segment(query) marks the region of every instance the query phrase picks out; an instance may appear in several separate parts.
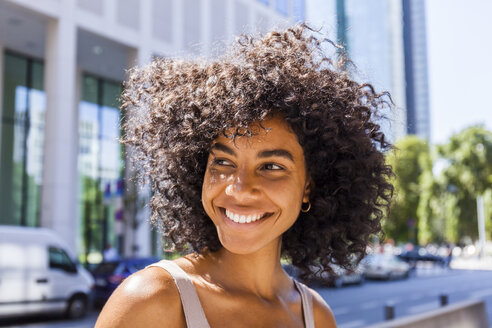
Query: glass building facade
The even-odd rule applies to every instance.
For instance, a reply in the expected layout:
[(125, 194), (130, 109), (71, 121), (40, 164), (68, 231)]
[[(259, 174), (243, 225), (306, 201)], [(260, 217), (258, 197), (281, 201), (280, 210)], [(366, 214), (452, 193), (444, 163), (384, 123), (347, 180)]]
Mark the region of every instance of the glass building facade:
[(419, 0), (403, 0), (403, 10), (404, 30), (405, 67), (407, 104), (407, 119), (408, 123), (407, 130), (408, 134), (415, 134), (426, 139), (430, 139), (430, 119), (428, 81), (427, 54), (425, 1)]
[[(290, 11), (294, 22), (301, 22), (305, 21), (305, 15), (306, 7), (305, 0), (273, 0), (276, 11), (282, 15), (289, 16)], [(257, 0), (257, 1), (266, 5), (270, 7), (271, 1), (269, 0)]]
[[(82, 81), (82, 95), (79, 107), (79, 148), (78, 161), (79, 183), (79, 208), (80, 236), (84, 254), (102, 251), (107, 243), (120, 246), (118, 226), (117, 222), (122, 220), (123, 180), (124, 155), (122, 146), (119, 142), (121, 118), (118, 101), (122, 90), (121, 83), (84, 74)], [(4, 55), (3, 80), (3, 102), (2, 107), (0, 179), (0, 224), (40, 227), (41, 192), (43, 173), (44, 123), (46, 104), (45, 93), (43, 88), (44, 66), (42, 61), (7, 51)]]
[(373, 0), (362, 3), (355, 0), (345, 0), (345, 8), (346, 26), (350, 26), (346, 30), (346, 45), (351, 59), (356, 63), (358, 72), (361, 76), (362, 80), (370, 80), (373, 85), (379, 90), (390, 90), (392, 85), (391, 58), (391, 46), (390, 29), (388, 16), (389, 10), (387, 0)]
[(395, 106), (394, 111), (386, 108), (380, 112), (386, 119), (378, 122), (391, 143), (406, 134), (406, 122), (404, 110), (405, 106), (405, 72), (403, 46), (401, 42), (402, 34), (401, 4), (388, 0), (370, 0), (362, 2), (355, 0), (336, 0), (334, 8), (337, 15), (337, 42), (343, 45), (349, 58), (354, 64), (347, 67), (354, 73), (353, 77), (360, 82), (370, 82), (377, 92), (389, 91)]
[(118, 101), (122, 88), (120, 83), (88, 75), (84, 75), (82, 79), (82, 97), (79, 107), (79, 147), (78, 164), (79, 186), (79, 214), (83, 253), (87, 256), (92, 253), (101, 253), (107, 243), (121, 247), (120, 242), (116, 237), (122, 234), (117, 230), (117, 222), (122, 220), (123, 176), (124, 159), (123, 148), (119, 141), (120, 135), (120, 122), (121, 118)]
[(46, 102), (43, 85), (44, 67), (41, 61), (28, 57), (6, 51), (4, 55), (3, 80), (3, 97), (0, 147), (1, 151), (0, 160), (0, 224), (30, 226), (39, 226), (43, 164), (44, 128), (44, 121)]
[(135, 174), (130, 166), (124, 173), (124, 150), (119, 142), (122, 117), (118, 101), (126, 71), (129, 67), (146, 65), (153, 57), (192, 56), (197, 52), (209, 58), (217, 55), (216, 42), (224, 46), (231, 42), (237, 34), (257, 26), (262, 33), (274, 27), (281, 27), (303, 19), (305, 8), (304, 0), (282, 0), (234, 1), (224, 0), (202, 1), (117, 1), (111, 0), (85, 1), (42, 1), (42, 6), (36, 1), (9, 0), (0, 2), (0, 32), (0, 59), (0, 111), (2, 119), (0, 129), (0, 225), (38, 226), (54, 230), (82, 261), (98, 262), (106, 244), (112, 244), (122, 256), (146, 256), (160, 253), (159, 233), (152, 231), (149, 223), (148, 190), (130, 180), (124, 185), (124, 176), (128, 179)]
[(293, 13), (292, 13), (294, 18), (296, 22), (301, 22), (305, 21), (305, 10), (306, 12), (305, 4), (305, 0), (293, 0), (292, 7)]
[(287, 0), (276, 0), (275, 5), (277, 12), (281, 13), (283, 15), (287, 16), (288, 14), (288, 4)]

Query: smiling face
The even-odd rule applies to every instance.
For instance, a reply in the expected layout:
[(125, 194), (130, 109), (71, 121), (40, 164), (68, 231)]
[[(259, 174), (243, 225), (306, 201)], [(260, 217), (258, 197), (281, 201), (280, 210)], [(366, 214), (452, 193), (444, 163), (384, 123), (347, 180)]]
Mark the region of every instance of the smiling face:
[(253, 253), (273, 242), (278, 242), (284, 232), (293, 225), (299, 214), (302, 202), (308, 202), (310, 185), (307, 181), (305, 161), (302, 148), (298, 142), (296, 135), (290, 130), (286, 121), (277, 117), (262, 122), (263, 129), (256, 124), (252, 127), (257, 134), (251, 137), (236, 137), (235, 141), (222, 135), (213, 141), (204, 178), (202, 193), (202, 202), (205, 210), (216, 226), (219, 238), (223, 246), (232, 253), (241, 254)]

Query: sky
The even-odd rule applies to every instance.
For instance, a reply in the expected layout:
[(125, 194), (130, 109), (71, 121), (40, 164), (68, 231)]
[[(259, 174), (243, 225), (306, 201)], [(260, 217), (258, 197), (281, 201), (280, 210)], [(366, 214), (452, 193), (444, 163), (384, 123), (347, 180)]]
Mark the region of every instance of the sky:
[[(436, 144), (445, 143), (452, 134), (474, 124), (484, 124), (486, 128), (492, 131), (492, 103), (486, 99), (492, 94), (492, 1), (486, 0), (427, 0), (426, 5), (426, 14), (428, 57), (429, 99), (431, 126), (431, 143)], [(306, 15), (310, 23), (327, 27), (328, 33), (333, 33), (335, 24), (334, 9), (335, 0), (307, 0)]]
[(427, 8), (427, 32), (429, 82), (431, 121), (431, 143), (444, 143), (451, 134), (473, 124), (484, 124), (488, 130), (492, 130), (492, 102), (488, 99), (492, 94), (492, 1), (486, 0), (432, 0), (426, 2)]

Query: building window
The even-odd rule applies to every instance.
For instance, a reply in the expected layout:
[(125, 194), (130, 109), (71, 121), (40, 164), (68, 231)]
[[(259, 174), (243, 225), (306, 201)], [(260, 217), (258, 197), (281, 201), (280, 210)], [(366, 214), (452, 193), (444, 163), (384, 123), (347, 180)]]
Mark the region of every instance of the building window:
[(288, 1), (286, 0), (276, 0), (276, 8), (277, 12), (278, 12), (283, 15), (286, 16), (288, 15)]
[(123, 165), (124, 159), (123, 148), (118, 141), (121, 135), (120, 130), (120, 113), (118, 100), (122, 90), (121, 83), (107, 80), (89, 75), (84, 75), (82, 85), (82, 99), (79, 105), (79, 148), (78, 163), (79, 185), (79, 213), (82, 235), (82, 242), (84, 253), (82, 261), (92, 261), (87, 256), (91, 254), (94, 262), (101, 259), (102, 252), (108, 243), (118, 247), (116, 221), (122, 221), (123, 173)]
[(39, 226), (43, 160), (44, 130), (44, 122), (46, 101), (43, 85), (44, 66), (42, 62), (22, 55), (6, 52), (4, 57), (3, 96), (0, 147), (0, 195), (0, 224), (28, 226)]
[(296, 22), (301, 22), (305, 21), (305, 0), (293, 0), (293, 16)]

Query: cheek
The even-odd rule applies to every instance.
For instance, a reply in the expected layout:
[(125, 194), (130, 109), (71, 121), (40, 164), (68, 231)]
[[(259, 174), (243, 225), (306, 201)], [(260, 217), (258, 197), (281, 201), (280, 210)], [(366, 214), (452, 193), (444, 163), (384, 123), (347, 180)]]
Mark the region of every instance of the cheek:
[(218, 196), (223, 188), (225, 188), (227, 181), (231, 180), (229, 176), (223, 173), (220, 173), (216, 171), (207, 169), (204, 178), (202, 189), (202, 202), (206, 212), (208, 208), (211, 208), (211, 203), (214, 198)]
[(203, 192), (215, 189), (219, 187), (223, 184), (228, 180), (229, 180), (227, 175), (223, 173), (220, 173), (215, 170), (207, 170), (205, 174), (203, 184), (203, 189), (202, 187)]
[(290, 215), (297, 217), (298, 213), (297, 209), (301, 210), (300, 209), (300, 205), (302, 201), (303, 194), (303, 190), (302, 185), (299, 181), (295, 180), (291, 181), (287, 184), (281, 181), (275, 182), (270, 183), (268, 187), (269, 192), (268, 193), (271, 198)]

